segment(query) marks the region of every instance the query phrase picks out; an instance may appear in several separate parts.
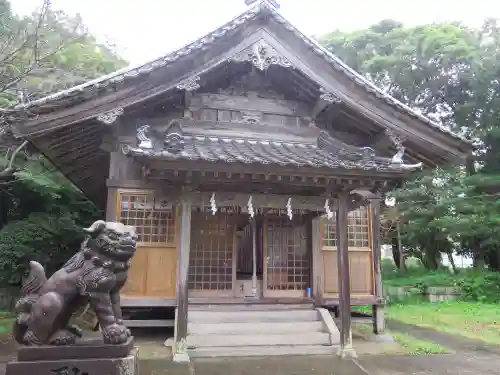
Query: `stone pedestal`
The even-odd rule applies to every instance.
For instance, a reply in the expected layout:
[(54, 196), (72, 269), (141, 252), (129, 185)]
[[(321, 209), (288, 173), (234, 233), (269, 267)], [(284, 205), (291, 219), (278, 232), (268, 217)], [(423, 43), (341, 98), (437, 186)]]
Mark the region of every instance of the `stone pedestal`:
[(83, 340), (74, 346), (41, 346), (23, 347), (19, 349), (16, 361), (9, 362), (6, 367), (6, 375), (119, 375), (139, 375), (137, 354), (132, 337), (125, 344), (119, 345), (104, 344), (101, 340)]

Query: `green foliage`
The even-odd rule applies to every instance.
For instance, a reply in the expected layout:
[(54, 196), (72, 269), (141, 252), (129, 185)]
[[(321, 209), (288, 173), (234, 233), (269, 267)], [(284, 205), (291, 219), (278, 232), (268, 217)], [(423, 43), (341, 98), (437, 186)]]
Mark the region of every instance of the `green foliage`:
[[(383, 281), (385, 287), (414, 287), (418, 295), (425, 291), (427, 287), (460, 287), (462, 291), (462, 299), (467, 301), (480, 302), (496, 303), (500, 302), (500, 273), (491, 271), (472, 269), (462, 269), (455, 273), (444, 267), (442, 267), (434, 271), (430, 271), (421, 264), (408, 267), (407, 272), (396, 268), (393, 262), (384, 260), (382, 264)], [(417, 297), (411, 296), (403, 301), (409, 303), (422, 301), (421, 296)]]
[(463, 294), (463, 300), (472, 301), (494, 303), (500, 303), (500, 272), (485, 272), (471, 271), (464, 274), (462, 278), (458, 280), (457, 285), (461, 287)]
[(393, 96), (455, 131), (476, 140), (479, 147), (477, 152), (465, 166), (450, 170), (438, 170), (424, 173), (407, 182), (393, 193), (398, 203), (396, 215), (401, 224), (402, 242), (406, 255), (418, 257), (428, 269), (436, 270), (443, 255), (448, 255), (454, 252), (473, 256), (480, 267), (484, 261), (491, 269), (500, 270), (500, 236), (498, 231), (500, 206), (500, 73), (500, 28), (497, 20), (489, 19), (479, 28), (472, 28), (456, 23), (444, 23), (424, 25), (408, 28), (395, 21), (385, 20), (366, 29), (347, 33), (336, 31), (321, 38), (321, 42), (350, 65)]
[(101, 216), (101, 212), (74, 187), (67, 182), (45, 159), (38, 157), (29, 159), (22, 171), (16, 173), (16, 180), (3, 187), (0, 191), (7, 198), (7, 207), (1, 207), (6, 210), (6, 223), (0, 230), (0, 284), (18, 285), (26, 274), (30, 260), (36, 260), (45, 266), (48, 274), (53, 272), (74, 253), (79, 250), (79, 245), (83, 238), (82, 229)]
[[(30, 260), (36, 260), (44, 265), (48, 274), (52, 273), (75, 252), (79, 250), (80, 243), (83, 238), (82, 229), (98, 218), (102, 218), (102, 213), (90, 202), (42, 156), (36, 155), (27, 156), (23, 151), (14, 160), (12, 172), (8, 167), (12, 151), (8, 158), (0, 152), (0, 284), (19, 285), (27, 270)], [(62, 12), (50, 9), (50, 0), (44, 0), (41, 8), (28, 17), (22, 18), (13, 15), (8, 0), (0, 0), (0, 108), (17, 104), (19, 92), (23, 93), (24, 100), (33, 99), (53, 91), (59, 90), (116, 70), (124, 66), (125, 62), (107, 46), (98, 43), (86, 30), (79, 17), (70, 17)], [(1, 138), (4, 124), (8, 124), (9, 116), (0, 116), (0, 146), (10, 146), (11, 139)]]
[(0, 108), (10, 107), (18, 102), (19, 91), (24, 93), (24, 100), (33, 99), (42, 95), (78, 84), (106, 73), (110, 73), (126, 65), (125, 61), (115, 54), (109, 46), (99, 43), (88, 33), (79, 16), (71, 17), (60, 11), (53, 11), (48, 0), (41, 1), (42, 6), (29, 17), (20, 18), (11, 13), (9, 1), (1, 0), (0, 6)]

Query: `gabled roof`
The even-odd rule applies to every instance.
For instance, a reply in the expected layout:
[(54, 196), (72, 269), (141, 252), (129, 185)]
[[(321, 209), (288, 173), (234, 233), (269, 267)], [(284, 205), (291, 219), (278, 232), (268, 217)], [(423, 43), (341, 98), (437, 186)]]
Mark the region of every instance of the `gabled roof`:
[(210, 48), (214, 43), (223, 39), (234, 30), (245, 28), (247, 24), (261, 17), (270, 17), (288, 30), (292, 32), (306, 44), (318, 55), (326, 61), (336, 70), (342, 73), (356, 85), (375, 96), (398, 111), (402, 112), (435, 129), (457, 140), (467, 144), (471, 142), (454, 133), (447, 128), (412, 109), (389, 95), (349, 67), (341, 60), (310, 37), (301, 32), (287, 20), (271, 5), (265, 0), (261, 0), (256, 2), (241, 14), (217, 29), (192, 43), (187, 45), (160, 58), (139, 66), (126, 68), (79, 85), (18, 106), (17, 109), (32, 109), (48, 104), (52, 104), (76, 96), (89, 96), (103, 88), (148, 74), (159, 68), (167, 66), (198, 51)]

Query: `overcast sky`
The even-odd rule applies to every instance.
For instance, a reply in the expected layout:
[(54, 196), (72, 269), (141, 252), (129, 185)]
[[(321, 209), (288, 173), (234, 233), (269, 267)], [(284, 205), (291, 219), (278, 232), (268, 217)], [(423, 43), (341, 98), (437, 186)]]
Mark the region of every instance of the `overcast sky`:
[[(218, 27), (245, 9), (244, 0), (56, 0), (52, 0), (54, 8), (61, 9), (70, 14), (80, 13), (89, 30), (101, 40), (105, 39), (117, 45), (122, 56), (134, 64), (158, 57), (195, 39)], [(346, 1), (332, 0), (279, 0), (281, 13), (304, 32), (309, 35), (321, 34), (337, 29), (346, 31), (366, 27), (383, 19), (394, 19), (410, 25), (443, 21), (459, 21), (472, 26), (479, 26), (486, 17), (500, 18), (500, 0), (488, 0), (463, 1), (455, 0), (427, 0), (413, 1), (391, 0), (350, 0)], [(42, 0), (10, 0), (15, 12), (28, 13), (41, 4)]]

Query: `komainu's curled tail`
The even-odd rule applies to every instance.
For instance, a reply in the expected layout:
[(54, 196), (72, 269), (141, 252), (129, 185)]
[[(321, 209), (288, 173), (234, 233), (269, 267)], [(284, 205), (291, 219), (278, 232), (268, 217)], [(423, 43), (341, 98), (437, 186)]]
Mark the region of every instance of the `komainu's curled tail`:
[(39, 263), (35, 261), (30, 261), (30, 272), (28, 277), (22, 286), (21, 291), (21, 296), (37, 294), (47, 280), (43, 266)]
[(32, 307), (40, 297), (39, 292), (47, 280), (43, 266), (39, 263), (35, 261), (30, 261), (30, 272), (28, 277), (23, 284), (21, 290), (21, 295), (15, 306), (15, 310), (17, 317), (13, 327), (13, 335), (16, 341), (20, 343), (24, 343), (24, 336), (26, 332), (28, 323), (30, 319)]

